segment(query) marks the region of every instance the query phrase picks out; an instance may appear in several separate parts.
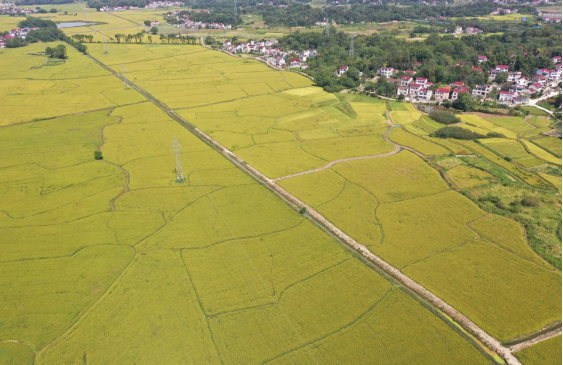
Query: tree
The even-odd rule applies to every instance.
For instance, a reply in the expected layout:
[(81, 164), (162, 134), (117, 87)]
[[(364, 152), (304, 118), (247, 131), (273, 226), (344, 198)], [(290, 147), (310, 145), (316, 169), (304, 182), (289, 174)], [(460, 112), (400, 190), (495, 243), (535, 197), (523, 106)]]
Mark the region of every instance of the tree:
[(152, 26), (150, 30), (151, 34), (155, 35), (158, 34), (159, 31), (157, 27), (156, 26)]
[(95, 150), (94, 155), (95, 160), (103, 160), (103, 155), (101, 151), (96, 151)]
[(452, 106), (456, 109), (464, 111), (468, 111), (472, 109), (473, 101), (472, 97), (467, 93), (459, 93), (457, 98), (452, 104)]
[(49, 10), (49, 13), (57, 13), (57, 9), (53, 8)]
[(123, 36), (122, 34), (115, 34), (115, 39), (116, 39), (118, 43), (120, 43)]
[(211, 36), (207, 36), (205, 39), (205, 44), (212, 45), (215, 43), (214, 37), (213, 39)]
[(148, 37), (149, 42), (152, 44), (152, 37), (150, 34)]
[(45, 55), (50, 58), (65, 59), (67, 58), (66, 49), (65, 45), (60, 44), (53, 48), (49, 47), (48, 46), (45, 50)]
[(496, 81), (499, 85), (507, 82), (508, 77), (508, 73), (506, 72), (502, 72), (498, 73), (495, 79), (495, 83)]
[(151, 26), (151, 21), (149, 20), (145, 20), (144, 23), (145, 26)]

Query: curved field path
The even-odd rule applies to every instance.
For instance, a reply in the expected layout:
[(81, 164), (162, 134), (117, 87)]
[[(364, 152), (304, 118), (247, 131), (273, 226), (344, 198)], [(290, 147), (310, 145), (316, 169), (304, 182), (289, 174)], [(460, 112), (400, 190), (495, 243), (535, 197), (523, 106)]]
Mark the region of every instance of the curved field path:
[[(173, 111), (165, 104), (109, 67), (90, 55), (86, 56), (132, 87), (165, 112), (173, 119), (183, 126), (196, 136), (219, 152), (236, 166), (248, 174), (264, 186), (272, 191), (294, 208), (305, 207), (307, 216), (328, 230), (334, 236), (344, 243), (364, 258), (401, 284), (421, 300), (435, 308), (441, 315), (443, 319), (449, 317), (484, 345), (500, 356), (510, 365), (523, 365), (514, 355), (512, 349), (505, 346), (497, 339), (490, 335), (467, 317), (421, 285), (373, 253), (365, 246), (355, 240), (329, 221), (322, 215), (277, 184), (274, 179), (269, 178), (208, 135)], [(409, 148), (390, 142), (399, 150), (403, 148), (423, 157), (420, 153)], [(387, 133), (395, 126), (387, 115), (388, 121), (391, 127)], [(531, 341), (540, 337), (536, 336)]]

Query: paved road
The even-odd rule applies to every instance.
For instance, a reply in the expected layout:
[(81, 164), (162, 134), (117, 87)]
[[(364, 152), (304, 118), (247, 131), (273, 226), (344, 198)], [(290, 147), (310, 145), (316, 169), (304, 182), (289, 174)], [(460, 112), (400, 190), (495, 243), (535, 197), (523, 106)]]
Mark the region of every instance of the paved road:
[(269, 178), (240, 158), (211, 137), (177, 114), (162, 102), (156, 99), (150, 94), (92, 56), (88, 55), (92, 60), (111, 73), (128, 84), (165, 112), (172, 118), (185, 127), (202, 140), (215, 148), (238, 167), (249, 174), (265, 186), (276, 193), (284, 200), (300, 207), (306, 207), (308, 216), (324, 227), (364, 258), (375, 265), (380, 269), (407, 288), (419, 298), (453, 319), (464, 329), (476, 337), (479, 341), (502, 357), (510, 365), (522, 365), (509, 348), (502, 345), (500, 341), (490, 335), (467, 317), (421, 285), (404, 274), (398, 269), (392, 266), (373, 253), (366, 247), (355, 240), (329, 221), (313, 208), (309, 206), (284, 189), (273, 180)]

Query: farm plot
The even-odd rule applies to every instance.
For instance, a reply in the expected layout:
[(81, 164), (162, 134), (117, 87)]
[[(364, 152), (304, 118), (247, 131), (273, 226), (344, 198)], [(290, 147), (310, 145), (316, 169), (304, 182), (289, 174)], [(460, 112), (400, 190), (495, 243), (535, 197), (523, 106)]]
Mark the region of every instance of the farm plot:
[(522, 144), (517, 141), (504, 139), (494, 138), (489, 139), (484, 139), (480, 140), (481, 143), (495, 151), (502, 156), (510, 158), (519, 164), (525, 167), (532, 167), (540, 165), (545, 163), (545, 161), (539, 159), (528, 153)]
[[(487, 215), (468, 199), (448, 189), (438, 174), (420, 159), (407, 151), (400, 154), (380, 159), (347, 162), (335, 165), (332, 169), (337, 175), (327, 171), (281, 180), (281, 185), (314, 207), (331, 221), (382, 258), (425, 286), (440, 292), (440, 296), (467, 315), (492, 334), (506, 340), (535, 330), (558, 319), (561, 303), (559, 299), (561, 290), (561, 276), (535, 254), (524, 239), (522, 229), (516, 222), (500, 217)], [(464, 251), (475, 246), (495, 256), (490, 260), (487, 254), (469, 254)], [(464, 265), (461, 275), (448, 275), (446, 270), (453, 270), (454, 265)], [(456, 264), (443, 269), (446, 264), (437, 264), (438, 258), (448, 256), (442, 260), (449, 262), (455, 257)], [(466, 182), (473, 172), (461, 171), (459, 180)], [(486, 278), (497, 278), (501, 274), (503, 280), (496, 280), (492, 290)], [(522, 317), (526, 311), (535, 312), (532, 317)], [(515, 293), (512, 281), (520, 282)], [(478, 297), (478, 301), (468, 299), (469, 294)], [(463, 294), (454, 288), (465, 288)], [(327, 188), (321, 188), (321, 182), (325, 182)], [(458, 166), (449, 170), (457, 173)], [(545, 300), (537, 302), (538, 295)], [(511, 299), (502, 299), (507, 294)], [(435, 271), (432, 265), (438, 265)], [(516, 279), (525, 276), (525, 280)]]
[(450, 151), (438, 144), (422, 138), (406, 131), (399, 127), (395, 127), (388, 137), (397, 144), (411, 148), (419, 152), (424, 155), (428, 156), (435, 155), (446, 155), (451, 153)]
[(518, 352), (516, 355), (524, 365), (533, 365), (537, 364), (556, 365), (561, 362), (562, 354), (562, 336), (557, 336), (550, 339), (539, 343)]
[[(0, 262), (1, 290), (0, 362), (63, 363), (234, 363), (276, 360), (344, 357), (354, 363), (373, 363), (383, 358), (430, 362), (489, 363), (488, 359), (437, 316), (341, 247), (337, 242), (267, 191), (149, 102), (0, 128), (0, 150), (5, 158), (0, 166), (0, 228), (2, 257)], [(181, 156), (187, 181), (176, 185), (174, 155), (170, 147), (175, 135), (182, 145)], [(367, 331), (369, 326), (386, 330), (377, 336), (369, 329), (369, 351), (358, 352), (353, 335)], [(309, 346), (342, 336), (347, 338), (316, 350), (309, 351)], [(19, 190), (20, 204), (7, 198)], [(102, 151), (103, 160), (93, 160), (96, 150)], [(398, 326), (406, 318), (415, 325)]]
[(3, 107), (3, 112), (0, 116), (0, 125), (8, 125), (35, 119), (41, 119), (85, 111), (101, 109), (139, 102), (143, 99), (138, 93), (132, 90), (124, 91), (122, 83), (106, 71), (97, 66), (71, 47), (67, 47), (68, 60), (55, 66), (46, 66), (47, 57), (40, 55), (29, 55), (29, 53), (44, 52), (46, 46), (54, 46), (55, 44), (35, 44), (22, 48), (7, 49), (0, 62), (1, 67), (0, 78), (3, 86), (0, 90), (0, 102)]
[(560, 138), (552, 137), (541, 137), (543, 138), (534, 139), (533, 143), (537, 144), (538, 145), (556, 156), (561, 157), (562, 155), (562, 142)]

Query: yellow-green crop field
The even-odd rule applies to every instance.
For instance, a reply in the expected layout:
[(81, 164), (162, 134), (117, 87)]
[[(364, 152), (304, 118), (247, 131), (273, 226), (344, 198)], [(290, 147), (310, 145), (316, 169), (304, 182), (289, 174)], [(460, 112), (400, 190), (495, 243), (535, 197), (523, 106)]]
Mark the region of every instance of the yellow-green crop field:
[[(536, 174), (514, 164), (476, 143), (444, 140), (423, 136), (429, 132), (412, 124), (425, 118), (411, 104), (392, 102), (390, 116), (393, 122), (420, 131), (418, 136), (409, 129), (389, 128), (385, 115), (387, 108), (385, 103), (348, 95), (338, 98), (313, 86), (311, 81), (297, 74), (270, 69), (256, 61), (233, 57), (196, 46), (169, 46), (165, 50), (188, 50), (181, 55), (156, 57), (159, 47), (143, 45), (108, 45), (109, 52), (104, 55), (102, 46), (93, 45), (90, 52), (120, 73), (125, 64), (127, 77), (270, 178), (280, 178), (279, 184), (316, 209), (329, 220), (378, 255), (451, 303), (487, 331), (504, 341), (536, 330), (560, 319), (561, 274), (535, 254), (522, 235), (522, 227), (513, 221), (502, 225), (465, 197), (452, 190), (439, 174), (422, 159), (409, 152), (391, 153), (394, 145), (385, 141), (383, 135), (388, 132), (391, 141), (416, 150), (424, 155), (477, 154), (489, 159), (532, 185), (554, 190), (553, 186)], [(204, 236), (208, 224), (200, 221), (200, 225), (191, 229), (183, 223), (173, 223), (167, 231), (157, 233), (139, 246), (147, 250), (174, 249), (211, 249), (226, 241), (229, 229), (215, 225), (215, 238)], [(228, 309), (213, 309), (213, 313), (228, 312), (229, 319), (219, 325), (211, 321), (210, 328), (236, 328), (242, 331), (230, 340), (224, 337), (215, 338), (220, 349), (236, 350), (235, 361), (265, 361), (279, 358), (265, 356), (262, 343), (247, 354), (240, 350), (249, 334), (239, 327), (247, 321), (248, 311), (240, 310), (240, 303), (229, 302)], [(463, 126), (502, 133), (515, 141), (522, 126), (534, 128), (518, 119), (488, 120), (476, 115), (463, 115)], [(484, 171), (464, 167), (451, 172), (454, 181), (469, 189), (496, 180)], [(299, 224), (282, 215), (267, 215), (262, 211), (250, 212), (240, 208), (245, 214), (266, 219), (252, 228), (260, 232), (271, 231), (270, 220), (289, 228)], [(262, 321), (255, 324), (256, 328), (264, 328), (264, 320), (284, 329), (279, 338), (281, 348), (292, 349), (285, 337), (294, 330), (278, 320), (278, 310), (267, 310)], [(192, 221), (205, 214), (204, 207), (208, 199), (204, 197), (189, 209), (178, 214)], [(235, 217), (226, 219), (232, 230), (243, 236), (250, 227)], [(452, 270), (447, 263), (429, 264), (444, 260), (461, 265), (467, 260), (460, 274), (444, 275), (445, 268)], [(245, 193), (232, 188), (230, 195), (221, 191), (216, 193), (222, 200), (240, 194), (242, 200), (246, 199)], [(329, 168), (312, 172), (334, 161), (367, 156), (372, 158), (340, 162)], [(190, 238), (188, 244), (177, 238), (181, 231)], [(264, 287), (253, 291), (260, 297), (267, 296)], [(225, 301), (209, 287), (216, 303)], [(303, 362), (302, 356), (287, 360), (286, 361)], [(254, 307), (262, 304), (248, 298)], [(302, 347), (298, 356), (308, 355)], [(230, 213), (229, 203), (221, 208)], [(468, 300), (469, 294), (480, 300)], [(305, 175), (291, 176), (306, 171)]]
[[(83, 55), (70, 51), (68, 61), (50, 71), (38, 67), (45, 57), (28, 54), (40, 51), (44, 44), (8, 51), (2, 55), (2, 85), (10, 85), (1, 100), (12, 112), (3, 114), (0, 140), (0, 248), (0, 364), (133, 364), (347, 363), (490, 364), (490, 359), (436, 314), (346, 250), (329, 235), (279, 199), (133, 89), (125, 89), (120, 81)], [(294, 144), (313, 160), (312, 151), (328, 159), (348, 155), (378, 153), (393, 149), (381, 139), (386, 122), (377, 103), (373, 109), (358, 107), (355, 119), (343, 112), (333, 97), (310, 86), (310, 81), (294, 74), (271, 71), (256, 63), (246, 64), (197, 47), (180, 48), (190, 52), (178, 55), (164, 47), (133, 53), (146, 61), (119, 60), (117, 47), (107, 54), (119, 68), (125, 62), (129, 76), (154, 94), (190, 105), (192, 94), (153, 89), (160, 73), (180, 90), (198, 76), (201, 95), (218, 103), (218, 111), (208, 106), (186, 107), (179, 112), (196, 114), (196, 121), (214, 120), (205, 126), (214, 132), (262, 135), (261, 145)], [(408, 151), (390, 157), (340, 164), (326, 173), (335, 179), (330, 185), (318, 181), (328, 198), (316, 198), (337, 216), (347, 198), (339, 200), (342, 181), (354, 180), (343, 194), (366, 204), (363, 211), (371, 214), (380, 203), (365, 198), (378, 195), (381, 202), (393, 204), (442, 193), (449, 188), (433, 170)], [(174, 137), (180, 141), (185, 184), (175, 183), (175, 157), (171, 147)], [(549, 316), (545, 305), (535, 305), (535, 316), (527, 316), (532, 328)], [(53, 99), (42, 98), (34, 81), (47, 82)], [(228, 109), (253, 98), (273, 101), (240, 109)], [(202, 87), (206, 78), (185, 69), (193, 66), (210, 75), (209, 90)], [(369, 165), (376, 160), (376, 170), (350, 169), (353, 163)], [(166, 62), (177, 59), (175, 67), (162, 66), (157, 53), (162, 50)], [(418, 188), (392, 181), (382, 169)], [(244, 100), (237, 100), (237, 91), (227, 92), (232, 85), (245, 92)], [(325, 145), (305, 145), (305, 141), (331, 141)], [(550, 271), (537, 279), (558, 280)], [(287, 170), (296, 156), (284, 156)], [(361, 230), (363, 225), (347, 220), (352, 229)], [(336, 131), (340, 137), (327, 136), (325, 127)], [(276, 92), (264, 88), (269, 83), (280, 86)], [(100, 93), (110, 100), (95, 104)], [(103, 153), (103, 160), (94, 160), (94, 151)], [(79, 80), (74, 89), (69, 89), (70, 80)], [(348, 204), (352, 219), (356, 204)], [(214, 82), (226, 77), (237, 82)], [(380, 184), (362, 179), (382, 179)], [(522, 286), (536, 284), (532, 279)]]
[(534, 365), (539, 364), (552, 365), (556, 365), (561, 362), (562, 354), (562, 337), (560, 335), (531, 346), (516, 353), (516, 355), (521, 362), (525, 365)]

